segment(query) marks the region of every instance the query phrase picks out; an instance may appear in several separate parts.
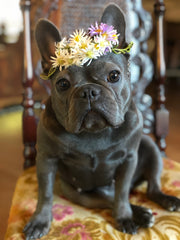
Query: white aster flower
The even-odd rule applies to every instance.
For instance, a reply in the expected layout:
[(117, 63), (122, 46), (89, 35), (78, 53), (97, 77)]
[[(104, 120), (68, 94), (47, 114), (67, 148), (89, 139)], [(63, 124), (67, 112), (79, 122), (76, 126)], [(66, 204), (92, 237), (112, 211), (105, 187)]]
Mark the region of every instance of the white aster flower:
[(78, 30), (76, 30), (72, 35), (71, 33), (69, 40), (69, 44), (71, 48), (77, 47), (83, 42), (87, 39), (87, 37), (86, 32), (82, 29)]
[(84, 49), (88, 48), (88, 45), (89, 47), (92, 43), (92, 39), (88, 36), (87, 36), (83, 38), (79, 45), (79, 49), (83, 50)]
[(66, 37), (64, 38), (59, 42), (55, 43), (56, 50), (62, 49), (66, 48), (66, 47), (68, 44), (67, 38)]
[(56, 57), (51, 57), (52, 66), (55, 67), (53, 68), (59, 67), (60, 71), (61, 71), (63, 67), (66, 68), (70, 65), (72, 65), (69, 63), (73, 62), (71, 60), (72, 58), (69, 53), (68, 49), (58, 49), (55, 53)]
[(103, 36), (96, 36), (94, 39), (96, 51), (97, 49), (101, 54), (105, 54), (107, 51), (110, 52), (112, 47), (112, 46), (111, 42), (106, 40)]
[(82, 60), (82, 65), (88, 62), (87, 66), (88, 65), (92, 62), (93, 59), (97, 59), (100, 55), (101, 57), (101, 52), (97, 50), (95, 50), (95, 46), (96, 45), (92, 44), (88, 46), (88, 48), (82, 50), (84, 54), (84, 56)]

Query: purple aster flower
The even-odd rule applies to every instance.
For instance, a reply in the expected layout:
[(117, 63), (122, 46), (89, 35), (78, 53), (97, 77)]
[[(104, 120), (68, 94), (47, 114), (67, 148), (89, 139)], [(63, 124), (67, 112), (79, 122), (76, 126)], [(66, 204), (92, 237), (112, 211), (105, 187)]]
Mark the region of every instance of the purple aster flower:
[(110, 52), (111, 52), (111, 48), (110, 47), (106, 47), (104, 51), (104, 54), (106, 54)]
[(110, 26), (106, 24), (102, 23), (100, 24), (100, 28), (102, 31), (101, 35), (105, 37), (107, 41), (111, 41), (113, 45), (114, 44), (118, 44), (118, 38), (119, 34), (117, 34), (117, 32), (114, 28), (113, 26)]
[(91, 27), (89, 29), (89, 35), (92, 37), (100, 34), (101, 30), (102, 31), (99, 27), (98, 23), (96, 21), (95, 26), (91, 25)]
[(107, 34), (112, 32), (114, 29), (114, 27), (112, 26), (110, 26), (104, 23), (101, 23), (99, 27), (102, 31), (102, 33), (107, 33)]
[(118, 43), (118, 38), (119, 34), (117, 34), (117, 32), (114, 28), (113, 26), (109, 26), (108, 24), (103, 23), (102, 22), (99, 26), (97, 22), (96, 21), (95, 26), (91, 25), (91, 27), (89, 29), (89, 33), (91, 37), (96, 36), (98, 35), (103, 37), (108, 41), (112, 42), (113, 45), (117, 45)]

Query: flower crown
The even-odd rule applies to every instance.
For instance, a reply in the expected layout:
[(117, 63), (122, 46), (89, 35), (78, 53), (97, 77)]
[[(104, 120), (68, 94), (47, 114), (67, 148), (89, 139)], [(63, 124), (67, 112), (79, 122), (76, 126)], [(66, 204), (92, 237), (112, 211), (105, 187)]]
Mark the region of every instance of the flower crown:
[(104, 23), (100, 23), (100, 26), (96, 21), (95, 26), (91, 25), (87, 34), (83, 29), (77, 30), (72, 34), (71, 34), (69, 39), (64, 38), (59, 42), (55, 43), (55, 57), (51, 56), (52, 67), (49, 72), (47, 76), (43, 74), (41, 77), (42, 79), (47, 80), (55, 72), (58, 67), (60, 71), (67, 68), (72, 65), (81, 66), (85, 64), (89, 65), (93, 59), (97, 59), (97, 58), (110, 52), (117, 54), (124, 54), (128, 53), (133, 45), (132, 41), (126, 48), (122, 49), (117, 48), (118, 44), (119, 44), (117, 30), (115, 30), (113, 26), (110, 26)]

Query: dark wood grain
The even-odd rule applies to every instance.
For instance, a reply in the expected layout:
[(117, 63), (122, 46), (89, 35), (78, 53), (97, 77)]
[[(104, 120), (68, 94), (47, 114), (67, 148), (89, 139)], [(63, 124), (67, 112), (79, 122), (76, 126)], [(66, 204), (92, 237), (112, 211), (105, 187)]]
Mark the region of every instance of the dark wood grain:
[(24, 108), (23, 115), (23, 134), (24, 152), (24, 156), (25, 160), (24, 164), (24, 168), (27, 168), (35, 164), (35, 159), (36, 151), (35, 147), (36, 141), (36, 127), (37, 125), (34, 110), (33, 88), (32, 90), (34, 79), (34, 73), (32, 61), (31, 39), (30, 22), (30, 15), (31, 1), (29, 0), (24, 0), (22, 1), (21, 2), (21, 7), (23, 15), (24, 27), (24, 69), (22, 83), (24, 90), (23, 96), (23, 100), (22, 104)]
[(165, 92), (166, 70), (165, 58), (164, 53), (164, 35), (163, 22), (165, 10), (164, 0), (156, 0), (154, 5), (155, 21), (155, 28), (156, 35), (155, 33), (156, 38), (155, 40), (156, 46), (155, 48), (156, 52), (155, 73), (155, 79), (157, 86), (156, 102), (155, 117), (155, 135), (157, 143), (162, 153), (165, 153), (166, 146), (166, 142), (165, 139), (168, 133), (169, 123), (169, 113), (165, 106), (166, 99)]

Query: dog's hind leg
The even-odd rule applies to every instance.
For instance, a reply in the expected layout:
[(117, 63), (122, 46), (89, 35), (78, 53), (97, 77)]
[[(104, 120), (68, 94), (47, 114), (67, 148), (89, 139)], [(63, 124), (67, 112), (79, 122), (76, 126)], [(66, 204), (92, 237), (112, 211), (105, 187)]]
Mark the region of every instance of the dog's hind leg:
[(148, 184), (147, 195), (149, 199), (157, 203), (164, 208), (170, 211), (180, 211), (180, 199), (179, 199), (176, 197), (165, 194), (160, 190), (159, 177), (161, 176), (154, 176), (154, 173), (148, 180)]
[(180, 200), (176, 197), (167, 195), (161, 192), (161, 185), (160, 181), (162, 169), (162, 160), (160, 152), (156, 145), (152, 140), (150, 137), (146, 137), (144, 136), (140, 146), (141, 148), (140, 152), (144, 152), (140, 158), (144, 158), (144, 172), (143, 176), (148, 182), (148, 184), (147, 195), (149, 199), (157, 203), (164, 208), (170, 211), (180, 211)]

